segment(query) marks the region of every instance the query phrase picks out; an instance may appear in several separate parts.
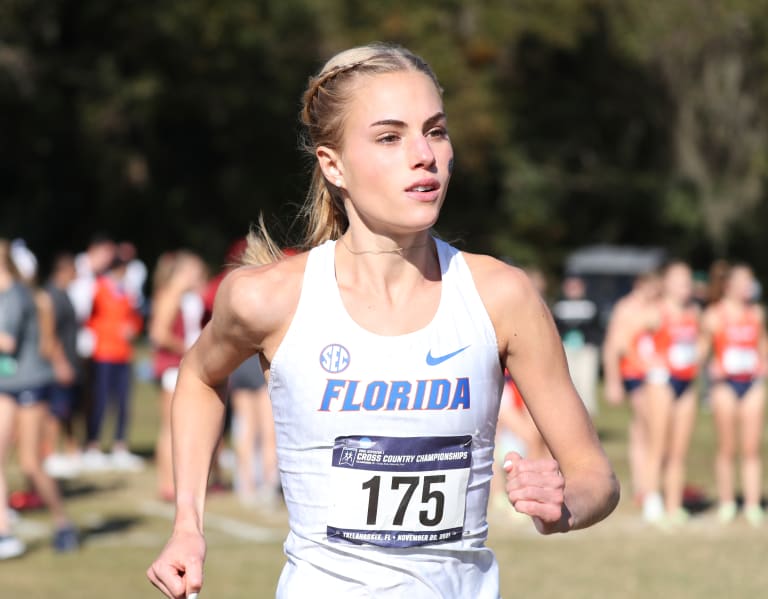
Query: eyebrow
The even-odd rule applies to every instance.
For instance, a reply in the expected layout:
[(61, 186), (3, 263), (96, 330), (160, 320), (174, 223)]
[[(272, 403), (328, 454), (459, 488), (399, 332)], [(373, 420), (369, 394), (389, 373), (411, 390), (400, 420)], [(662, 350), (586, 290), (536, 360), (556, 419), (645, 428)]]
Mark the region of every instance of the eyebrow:
[[(395, 119), (385, 119), (374, 122), (369, 127), (384, 126), (388, 126), (400, 128), (407, 128), (407, 123), (401, 120)], [(423, 127), (424, 129), (428, 129), (441, 120), (445, 119), (445, 113), (439, 112), (425, 120)]]

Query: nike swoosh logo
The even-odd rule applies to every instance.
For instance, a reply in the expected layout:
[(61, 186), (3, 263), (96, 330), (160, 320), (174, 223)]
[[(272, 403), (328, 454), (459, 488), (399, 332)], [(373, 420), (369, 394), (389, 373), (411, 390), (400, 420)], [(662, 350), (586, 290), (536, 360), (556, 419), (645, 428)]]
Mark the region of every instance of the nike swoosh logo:
[(455, 351), (441, 356), (434, 357), (431, 353), (431, 348), (427, 355), (426, 360), (427, 364), (431, 366), (437, 365), (453, 357), (467, 349), (471, 345), (468, 345)]

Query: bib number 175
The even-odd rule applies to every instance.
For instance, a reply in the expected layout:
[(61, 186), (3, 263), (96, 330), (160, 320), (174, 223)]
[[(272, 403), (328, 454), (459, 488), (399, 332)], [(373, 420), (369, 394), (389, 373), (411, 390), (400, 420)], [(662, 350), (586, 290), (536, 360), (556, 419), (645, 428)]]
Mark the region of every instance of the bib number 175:
[[(417, 487), (422, 486), (421, 505), (426, 506), (433, 502), (434, 508), (431, 512), (427, 509), (423, 509), (418, 512), (419, 523), (429, 528), (438, 525), (443, 517), (445, 505), (445, 494), (441, 491), (433, 488), (433, 485), (446, 482), (446, 475), (428, 475), (423, 477), (417, 476), (392, 476), (390, 488), (393, 492), (405, 488), (391, 524), (397, 526), (402, 526), (404, 522), (406, 513)], [(362, 484), (362, 490), (369, 490), (369, 495), (366, 524), (371, 525), (377, 524), (378, 511), (381, 482), (381, 475), (374, 475), (372, 478)]]
[(332, 497), (327, 527), (329, 540), (397, 547), (431, 544), (459, 539), (462, 535), (471, 459), (471, 436), (458, 437), (397, 438), (387, 437), (341, 437), (336, 440), (331, 471)]

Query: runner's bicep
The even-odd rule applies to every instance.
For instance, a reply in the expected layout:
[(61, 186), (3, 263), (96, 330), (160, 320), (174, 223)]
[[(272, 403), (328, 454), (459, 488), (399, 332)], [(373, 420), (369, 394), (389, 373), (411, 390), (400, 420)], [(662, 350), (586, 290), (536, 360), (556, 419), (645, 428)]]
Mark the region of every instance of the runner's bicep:
[(225, 383), (230, 374), (245, 360), (257, 351), (248, 339), (246, 335), (236, 327), (228, 328), (216, 325), (214, 321), (210, 321), (203, 329), (197, 340), (187, 352), (182, 362), (182, 367), (193, 371), (203, 382), (214, 387)]
[(583, 403), (573, 385), (561, 341), (553, 321), (544, 303), (540, 306), (531, 306), (520, 322), (519, 329), (514, 337), (514, 344), (507, 359), (507, 367), (515, 380), (536, 425), (550, 450), (566, 472), (574, 458), (581, 463), (583, 458), (602, 456), (594, 429)]

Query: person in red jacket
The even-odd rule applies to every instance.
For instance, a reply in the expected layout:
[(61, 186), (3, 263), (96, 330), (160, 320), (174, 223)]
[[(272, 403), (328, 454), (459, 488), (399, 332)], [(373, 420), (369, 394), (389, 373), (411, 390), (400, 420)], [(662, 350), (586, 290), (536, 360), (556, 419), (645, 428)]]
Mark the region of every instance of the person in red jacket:
[[(142, 329), (142, 318), (135, 306), (134, 298), (129, 294), (124, 285), (126, 263), (119, 258), (115, 258), (104, 275), (97, 277), (94, 293), (92, 310), (87, 326), (94, 336), (95, 342), (92, 356), (93, 366), (93, 405), (87, 421), (87, 445), (83, 463), (85, 469), (97, 470), (112, 467), (122, 470), (137, 470), (143, 467), (142, 459), (128, 452), (126, 440), (131, 393), (133, 347), (132, 342)], [(117, 413), (117, 420), (111, 457), (100, 452), (102, 426), (110, 399), (114, 401)]]

